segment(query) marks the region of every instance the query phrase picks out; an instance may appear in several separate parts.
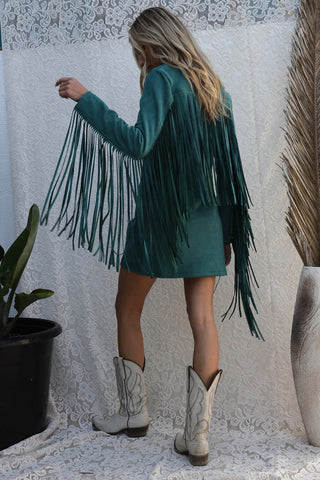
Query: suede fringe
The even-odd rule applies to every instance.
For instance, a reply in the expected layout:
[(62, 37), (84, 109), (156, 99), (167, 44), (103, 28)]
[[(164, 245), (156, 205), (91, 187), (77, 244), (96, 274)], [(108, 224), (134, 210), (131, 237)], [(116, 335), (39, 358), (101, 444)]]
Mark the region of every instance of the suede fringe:
[(231, 112), (214, 125), (204, 120), (197, 103), (184, 98), (180, 105), (178, 97), (169, 112), (157, 141), (145, 159), (138, 159), (125, 155), (112, 145), (74, 109), (59, 161), (41, 214), (41, 224), (47, 224), (51, 213), (56, 219), (52, 229), (57, 231), (60, 236), (65, 231), (73, 246), (86, 248), (107, 265), (118, 270), (124, 249), (127, 224), (135, 217), (142, 249), (145, 253), (151, 276), (153, 276), (151, 259), (157, 259), (157, 264), (169, 264), (174, 270), (181, 261), (177, 251), (177, 239), (187, 242), (186, 225), (192, 207), (198, 202), (205, 206), (216, 206), (231, 205), (235, 208), (232, 244), (235, 260), (234, 293), (231, 304), (222, 318), (233, 315), (237, 305), (242, 316), (241, 303), (252, 335), (264, 339), (254, 317), (253, 309), (258, 313), (251, 286), (258, 286), (249, 257), (249, 247), (256, 249), (248, 211), (250, 199), (243, 173), (233, 119)]

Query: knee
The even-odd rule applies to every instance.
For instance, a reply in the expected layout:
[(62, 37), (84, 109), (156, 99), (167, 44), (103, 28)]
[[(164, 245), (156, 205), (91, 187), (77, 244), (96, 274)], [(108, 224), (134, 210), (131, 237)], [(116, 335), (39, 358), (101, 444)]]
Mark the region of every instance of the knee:
[(194, 333), (199, 332), (205, 330), (214, 326), (214, 321), (213, 310), (200, 308), (202, 306), (194, 307), (187, 306), (187, 312), (191, 328)]
[(117, 295), (115, 303), (115, 310), (118, 323), (123, 323), (128, 322), (131, 324), (135, 323), (140, 324), (141, 310), (135, 305), (133, 305), (122, 299), (121, 296)]
[(117, 318), (120, 313), (121, 309), (121, 301), (119, 297), (119, 295), (117, 295), (116, 298), (115, 304), (114, 306)]
[(116, 298), (115, 304), (115, 308), (116, 316), (118, 320), (128, 315), (128, 308), (125, 303), (126, 302), (123, 302), (120, 295), (118, 294)]

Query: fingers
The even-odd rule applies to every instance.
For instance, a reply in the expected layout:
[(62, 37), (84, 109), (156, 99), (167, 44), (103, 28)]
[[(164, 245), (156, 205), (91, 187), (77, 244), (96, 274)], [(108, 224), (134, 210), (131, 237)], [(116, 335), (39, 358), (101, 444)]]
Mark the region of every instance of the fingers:
[(56, 86), (59, 86), (59, 90), (58, 92), (60, 97), (65, 98), (72, 98), (71, 88), (75, 80), (73, 77), (62, 77), (56, 81)]
[(58, 93), (60, 97), (65, 98), (69, 98), (69, 95), (67, 91), (62, 89), (59, 89)]
[(70, 98), (75, 101), (79, 101), (82, 96), (88, 91), (76, 78), (72, 77), (62, 77), (56, 81), (56, 85), (59, 87), (59, 93), (60, 97), (65, 98)]
[(59, 91), (58, 89), (59, 96), (63, 98), (67, 98), (69, 97), (68, 90), (68, 84), (69, 84), (68, 80), (64, 78), (65, 79), (60, 79), (56, 82), (56, 86), (59, 86)]
[(62, 78), (58, 79), (55, 85), (56, 87), (59, 86), (59, 90), (58, 92), (60, 97), (64, 98), (68, 98), (68, 96), (67, 89), (69, 84), (70, 78), (68, 77), (60, 77)]
[(70, 80), (72, 80), (72, 77), (62, 77), (56, 81), (55, 86), (59, 86), (60, 84), (68, 82)]

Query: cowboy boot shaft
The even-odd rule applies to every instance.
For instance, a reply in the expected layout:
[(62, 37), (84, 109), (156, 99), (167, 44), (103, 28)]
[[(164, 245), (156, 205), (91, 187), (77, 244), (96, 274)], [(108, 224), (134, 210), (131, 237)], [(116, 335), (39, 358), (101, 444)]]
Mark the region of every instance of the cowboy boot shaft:
[(208, 391), (202, 380), (192, 367), (188, 367), (188, 383), (187, 406), (185, 432), (186, 439), (190, 442), (194, 440), (201, 435), (206, 434), (209, 428), (211, 419), (213, 402), (216, 390), (221, 374), (221, 370), (218, 371)]
[(114, 368), (115, 366), (116, 381), (118, 396), (120, 404), (119, 413), (121, 415), (126, 415), (127, 409), (127, 400), (125, 392), (125, 386), (124, 377), (125, 379), (124, 371), (124, 367), (122, 361), (121, 362), (122, 359), (118, 357), (113, 357)]
[(141, 413), (147, 402), (144, 377), (143, 372), (139, 365), (131, 361), (117, 357), (113, 358), (115, 368), (117, 385), (118, 395), (120, 403), (120, 407), (119, 414), (131, 416)]
[(200, 377), (192, 367), (188, 367), (188, 380), (187, 397), (186, 416), (184, 432), (176, 435), (174, 446), (177, 453), (188, 454), (190, 461), (193, 465), (207, 465), (209, 449), (207, 438), (207, 432), (210, 426), (212, 407), (217, 386), (221, 376), (222, 370), (218, 371), (208, 390)]
[(112, 434), (123, 432), (130, 436), (142, 436), (146, 434), (149, 423), (149, 418), (147, 408), (147, 401), (143, 371), (138, 364), (132, 361), (124, 359), (120, 357), (116, 357), (113, 359), (115, 368), (118, 394), (120, 403), (119, 412), (113, 415), (106, 420), (100, 417), (96, 417), (93, 421), (94, 428), (104, 431), (107, 433)]

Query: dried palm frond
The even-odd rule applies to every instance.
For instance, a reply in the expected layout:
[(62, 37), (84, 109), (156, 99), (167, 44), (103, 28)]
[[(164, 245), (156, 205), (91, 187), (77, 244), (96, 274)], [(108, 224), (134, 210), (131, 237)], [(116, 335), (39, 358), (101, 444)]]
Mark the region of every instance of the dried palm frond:
[(288, 187), (289, 207), (286, 214), (287, 230), (305, 266), (320, 266), (320, 123), (320, 0), (302, 0), (298, 9), (297, 22), (292, 44), (291, 61), (288, 78), (287, 105), (285, 110), (286, 126), (285, 135), (287, 146), (281, 157), (283, 161), (282, 171)]

